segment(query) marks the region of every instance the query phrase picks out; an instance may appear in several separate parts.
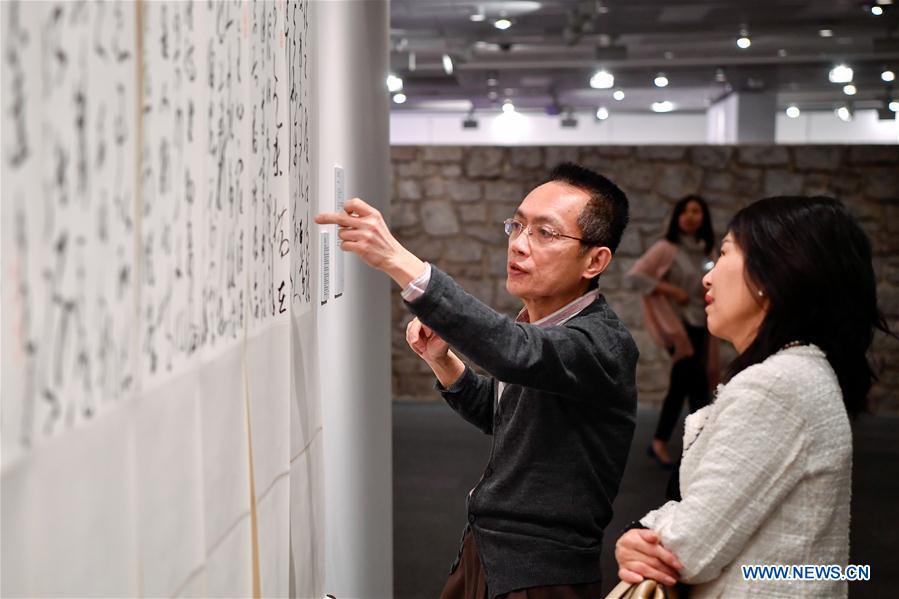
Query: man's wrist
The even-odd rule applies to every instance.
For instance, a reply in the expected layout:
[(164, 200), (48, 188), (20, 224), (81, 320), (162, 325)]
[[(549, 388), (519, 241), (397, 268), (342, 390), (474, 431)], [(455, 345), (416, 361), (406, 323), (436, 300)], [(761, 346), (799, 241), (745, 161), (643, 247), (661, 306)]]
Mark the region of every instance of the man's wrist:
[(423, 273), (426, 267), (425, 263), (403, 247), (396, 258), (391, 263), (387, 270), (387, 274), (404, 290), (410, 283)]

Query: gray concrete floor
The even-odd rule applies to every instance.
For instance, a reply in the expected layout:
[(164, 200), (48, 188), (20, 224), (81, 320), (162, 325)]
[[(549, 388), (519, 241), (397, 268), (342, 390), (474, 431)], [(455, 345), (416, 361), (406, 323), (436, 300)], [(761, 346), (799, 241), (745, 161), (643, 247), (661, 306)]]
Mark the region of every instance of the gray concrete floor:
[[(394, 530), (394, 594), (399, 599), (434, 598), (438, 596), (456, 552), (465, 520), (465, 496), (480, 475), (489, 454), (490, 438), (459, 418), (449, 407), (441, 403), (395, 403), (393, 408)], [(854, 428), (854, 460), (850, 563), (871, 565), (872, 581), (849, 584), (852, 599), (899, 596), (899, 519), (896, 514), (899, 503), (899, 418), (866, 416), (859, 419)], [(615, 513), (606, 535), (602, 559), (604, 585), (608, 590), (617, 580), (612, 547), (622, 527), (662, 503), (668, 476), (645, 455), (658, 413), (654, 409), (640, 408), (635, 438), (620, 491), (615, 503)], [(680, 453), (679, 442), (671, 447), (673, 455)], [(680, 440), (680, 430), (672, 438)]]

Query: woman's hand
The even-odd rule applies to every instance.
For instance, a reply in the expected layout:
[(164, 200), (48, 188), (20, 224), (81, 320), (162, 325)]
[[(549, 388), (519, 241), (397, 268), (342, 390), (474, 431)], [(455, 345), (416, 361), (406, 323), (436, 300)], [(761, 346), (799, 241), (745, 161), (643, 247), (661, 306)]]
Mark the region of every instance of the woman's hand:
[(633, 583), (638, 583), (645, 579), (651, 579), (666, 585), (674, 585), (680, 577), (679, 572), (683, 567), (673, 552), (662, 546), (661, 541), (657, 533), (648, 529), (631, 529), (619, 538), (615, 547), (615, 555), (619, 568), (619, 576), (622, 581)]

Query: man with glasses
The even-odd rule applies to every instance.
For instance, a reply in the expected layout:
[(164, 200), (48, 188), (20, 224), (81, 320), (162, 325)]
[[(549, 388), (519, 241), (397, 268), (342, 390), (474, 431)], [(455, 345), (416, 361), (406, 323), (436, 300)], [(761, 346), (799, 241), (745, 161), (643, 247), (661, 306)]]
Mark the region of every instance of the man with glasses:
[[(356, 252), (367, 264), (388, 274), (399, 284), (409, 310), (417, 317), (407, 326), (407, 342), (435, 373), (438, 389), (452, 409), (494, 439), (485, 473), (468, 495), (468, 526), (441, 597), (525, 597), (567, 597), (598, 597), (600, 592), (600, 554), (604, 526), (608, 525), (634, 431), (636, 404), (635, 372), (638, 350), (627, 330), (599, 292), (597, 278), (608, 267), (628, 220), (628, 202), (623, 192), (608, 179), (570, 162), (555, 167), (547, 181), (530, 192), (504, 226), (509, 237), (506, 288), (525, 305), (515, 321), (497, 312), (462, 290), (449, 276), (411, 254), (391, 234), (379, 212), (358, 198), (345, 202), (345, 213), (325, 213), (315, 217), (318, 224), (337, 224), (343, 250)], [(459, 352), (492, 376), (478, 375), (455, 352)]]

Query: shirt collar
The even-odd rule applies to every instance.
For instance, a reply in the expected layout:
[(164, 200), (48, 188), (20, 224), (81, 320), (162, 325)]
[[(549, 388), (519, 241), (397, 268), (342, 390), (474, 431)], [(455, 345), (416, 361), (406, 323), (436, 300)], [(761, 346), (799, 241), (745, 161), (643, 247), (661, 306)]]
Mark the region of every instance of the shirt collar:
[(515, 321), (517, 322), (529, 323), (542, 328), (564, 324), (568, 320), (576, 315), (595, 301), (599, 294), (599, 289), (593, 289), (554, 312), (535, 322), (530, 323), (529, 316), (526, 308), (521, 309)]

